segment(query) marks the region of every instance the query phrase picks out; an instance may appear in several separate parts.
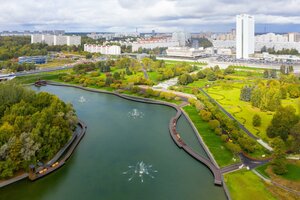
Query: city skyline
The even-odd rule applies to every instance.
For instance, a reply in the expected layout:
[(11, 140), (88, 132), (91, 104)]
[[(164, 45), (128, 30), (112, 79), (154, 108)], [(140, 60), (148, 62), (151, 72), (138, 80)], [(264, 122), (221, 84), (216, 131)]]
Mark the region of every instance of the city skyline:
[(199, 1), (195, 0), (182, 1), (178, 0), (154, 0), (150, 2), (145, 0), (122, 0), (104, 1), (88, 0), (83, 2), (66, 0), (62, 1), (54, 0), (52, 2), (31, 0), (20, 2), (16, 0), (6, 1), (0, 0), (2, 5), (0, 9), (0, 31), (9, 30), (40, 30), (63, 29), (69, 32), (123, 32), (127, 31), (134, 32), (137, 27), (140, 32), (150, 32), (155, 29), (158, 32), (167, 32), (179, 30), (185, 30), (191, 32), (209, 31), (220, 32), (226, 32), (235, 27), (235, 15), (244, 13), (255, 16), (256, 22), (256, 32), (260, 33), (267, 32), (287, 32), (300, 31), (300, 17), (298, 13), (300, 0), (269, 0), (262, 2), (255, 0), (250, 2), (246, 1), (226, 0), (212, 0), (214, 1), (203, 0)]

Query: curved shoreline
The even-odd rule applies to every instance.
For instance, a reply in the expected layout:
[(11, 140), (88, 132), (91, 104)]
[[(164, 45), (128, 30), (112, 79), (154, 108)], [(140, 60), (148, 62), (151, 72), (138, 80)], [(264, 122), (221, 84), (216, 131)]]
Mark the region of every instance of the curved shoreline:
[[(176, 115), (170, 119), (169, 125), (169, 129), (170, 135), (177, 146), (182, 149), (191, 156), (206, 166), (212, 173), (214, 177), (214, 181), (215, 185), (219, 185), (220, 186), (223, 184), (221, 171), (217, 165), (216, 165), (214, 160), (212, 161), (210, 160), (212, 157), (210, 153), (201, 140), (199, 140), (206, 153), (209, 157), (210, 159), (205, 158), (204, 156), (200, 155), (194, 151), (181, 139), (180, 135), (176, 130), (177, 121), (182, 115), (186, 117), (181, 108), (173, 104), (166, 102), (138, 97), (134, 97), (127, 95), (121, 94), (114, 92), (100, 90), (91, 88), (87, 88), (80, 86), (60, 83), (48, 81), (47, 82), (48, 85), (57, 86), (70, 87), (80, 89), (91, 92), (109, 94), (128, 100), (143, 103), (154, 104), (158, 105), (162, 105), (170, 107), (176, 110)], [(189, 123), (192, 123), (189, 121), (188, 119)], [(194, 128), (193, 129), (195, 132)]]
[[(79, 125), (81, 129), (79, 133), (76, 133), (76, 130), (75, 130), (71, 139), (68, 143), (64, 145), (64, 146), (54, 157), (54, 158), (47, 162), (43, 169), (47, 168), (47, 172), (46, 170), (45, 172), (40, 174), (39, 171), (34, 171), (27, 173), (22, 174), (20, 175), (4, 181), (0, 184), (0, 188), (1, 188), (19, 181), (28, 178), (32, 181), (43, 177), (53, 172), (63, 166), (65, 163), (70, 157), (85, 134), (86, 132), (87, 127), (85, 123), (83, 121), (79, 120), (78, 121), (78, 125)], [(59, 163), (54, 166), (52, 165), (55, 163), (57, 162)], [(63, 159), (61, 156), (64, 154)], [(60, 160), (59, 162), (57, 161)]]

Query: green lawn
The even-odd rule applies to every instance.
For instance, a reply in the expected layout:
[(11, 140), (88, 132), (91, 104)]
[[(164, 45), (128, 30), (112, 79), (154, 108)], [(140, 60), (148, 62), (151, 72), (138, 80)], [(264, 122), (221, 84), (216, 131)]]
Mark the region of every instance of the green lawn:
[[(220, 137), (220, 136), (216, 135), (210, 128), (208, 123), (202, 120), (197, 111), (194, 107), (190, 106), (185, 106), (183, 109), (189, 116), (193, 122), (199, 133), (208, 147), (210, 151), (214, 157), (219, 166), (221, 167), (229, 165), (239, 161), (239, 159), (229, 150), (225, 147), (223, 142)], [(236, 160), (235, 162), (233, 159), (234, 157)]]
[(256, 175), (251, 171), (243, 170), (239, 170), (241, 171), (238, 171), (227, 174), (224, 175), (224, 179), (226, 184), (228, 188), (232, 199), (235, 200), (271, 200), (275, 199), (265, 186), (265, 183)]
[[(287, 167), (288, 172), (286, 174), (278, 176), (281, 177), (284, 179), (290, 180), (291, 181), (295, 181), (299, 182), (300, 180), (300, 165), (298, 164), (293, 163), (289, 163), (288, 162)], [(270, 178), (270, 176), (267, 171), (267, 169), (270, 165), (271, 164), (266, 164), (256, 168), (257, 171), (264, 176), (268, 178)]]
[(55, 59), (55, 60), (47, 62), (48, 63), (36, 65), (39, 67), (43, 68), (62, 66), (66, 64), (74, 63), (76, 61), (74, 61), (70, 59), (63, 59), (59, 60)]
[[(266, 130), (272, 119), (274, 112), (264, 112), (259, 109), (252, 106), (250, 102), (245, 102), (240, 100), (240, 88), (245, 84), (237, 83), (232, 85), (232, 87), (228, 88), (224, 88), (221, 86), (215, 86), (207, 89), (208, 94), (213, 98), (231, 114), (251, 132), (255, 135), (266, 141), (270, 141), (266, 134)], [(299, 98), (297, 99), (292, 99), (282, 100), (282, 106), (293, 105), (299, 114)], [(252, 123), (252, 119), (255, 114), (259, 114), (262, 120), (261, 127), (253, 127)]]
[(268, 169), (269, 164), (264, 164), (264, 165), (257, 167), (256, 170), (258, 172), (266, 178), (270, 178), (269, 174), (266, 172), (267, 167)]
[(281, 176), (284, 178), (288, 180), (295, 181), (300, 181), (300, 167), (299, 165), (291, 164), (287, 164), (287, 167), (288, 173), (287, 173)]
[(155, 71), (151, 72), (147, 72), (148, 75), (150, 80), (154, 81), (156, 84), (158, 81), (158, 77), (159, 73), (157, 72), (153, 72)]

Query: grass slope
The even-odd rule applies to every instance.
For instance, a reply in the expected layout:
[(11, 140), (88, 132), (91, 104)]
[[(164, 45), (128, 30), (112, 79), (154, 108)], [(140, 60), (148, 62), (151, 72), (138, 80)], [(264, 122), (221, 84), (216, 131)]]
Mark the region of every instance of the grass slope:
[(223, 142), (220, 137), (215, 134), (210, 128), (208, 123), (202, 120), (197, 111), (194, 107), (190, 106), (187, 106), (183, 108), (185, 112), (189, 115), (190, 118), (193, 122), (199, 133), (208, 147), (210, 151), (214, 157), (219, 166), (221, 167), (232, 164), (236, 161), (233, 160), (234, 157), (237, 161), (239, 159), (238, 158), (234, 156), (232, 152), (225, 147)]
[(257, 176), (251, 171), (244, 170), (238, 171), (224, 175), (224, 179), (229, 190), (231, 196), (233, 200), (254, 200), (252, 199), (259, 200), (270, 200), (277, 199), (272, 196), (272, 195), (267, 189), (264, 182)]

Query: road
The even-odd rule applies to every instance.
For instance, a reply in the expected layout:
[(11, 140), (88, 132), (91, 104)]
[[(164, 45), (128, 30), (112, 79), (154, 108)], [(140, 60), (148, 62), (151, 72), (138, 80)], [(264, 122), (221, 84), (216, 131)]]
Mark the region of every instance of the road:
[(45, 68), (37, 70), (28, 71), (24, 72), (19, 72), (12, 74), (5, 74), (1, 75), (0, 73), (0, 79), (5, 79), (15, 77), (17, 77), (29, 75), (36, 74), (44, 72), (51, 72), (61, 70), (73, 68), (73, 65), (69, 66), (60, 66), (49, 68)]

